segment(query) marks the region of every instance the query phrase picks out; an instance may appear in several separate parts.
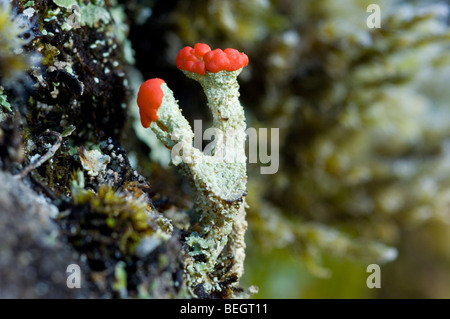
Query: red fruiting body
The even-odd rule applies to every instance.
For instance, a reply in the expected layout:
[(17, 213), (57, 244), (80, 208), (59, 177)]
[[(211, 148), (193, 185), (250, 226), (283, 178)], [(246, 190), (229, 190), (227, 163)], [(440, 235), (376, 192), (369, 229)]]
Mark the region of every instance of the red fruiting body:
[(176, 65), (179, 69), (203, 75), (207, 72), (216, 73), (222, 71), (235, 71), (248, 65), (249, 60), (247, 55), (229, 47), (223, 51), (220, 49), (216, 49), (212, 51), (208, 44), (198, 43), (193, 48), (188, 46), (179, 51), (176, 58)]
[(163, 96), (163, 92), (161, 88), (162, 83), (166, 83), (161, 79), (157, 78), (153, 78), (144, 82), (140, 87), (137, 97), (137, 103), (139, 108), (141, 123), (144, 128), (148, 128), (152, 121), (157, 121), (158, 119), (157, 112), (162, 102)]
[(242, 53), (235, 49), (231, 48), (228, 48), (224, 50), (224, 52), (230, 61), (230, 69), (233, 70), (238, 70), (239, 68), (247, 66), (249, 62), (248, 56), (246, 54)]

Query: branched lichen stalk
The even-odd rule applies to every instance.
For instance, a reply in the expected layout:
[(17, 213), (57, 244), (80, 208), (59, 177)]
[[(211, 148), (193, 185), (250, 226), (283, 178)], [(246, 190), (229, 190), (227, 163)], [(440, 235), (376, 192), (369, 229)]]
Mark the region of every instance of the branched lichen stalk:
[[(148, 119), (152, 119), (150, 127), (161, 141), (172, 150), (172, 163), (178, 166), (191, 181), (195, 188), (194, 210), (199, 217), (198, 222), (186, 240), (187, 253), (192, 257), (186, 264), (188, 283), (192, 291), (200, 287), (208, 293), (221, 290), (220, 279), (213, 274), (228, 261), (228, 274), (238, 279), (242, 276), (244, 270), (245, 248), (244, 236), (247, 225), (245, 218), (245, 200), (247, 179), (245, 150), (246, 126), (244, 111), (239, 101), (239, 85), (236, 79), (249, 59), (239, 51), (226, 52), (208, 51), (217, 54), (221, 58), (204, 58), (209, 61), (216, 59), (214, 66), (216, 72), (209, 72), (208, 65), (199, 71), (195, 67), (193, 72), (183, 69), (184, 74), (200, 83), (208, 99), (208, 106), (213, 116), (212, 134), (215, 141), (202, 152), (193, 145), (194, 134), (187, 120), (183, 117), (171, 90), (162, 80), (142, 85), (138, 102), (144, 127)], [(149, 107), (153, 110), (157, 106), (157, 117), (151, 109), (145, 114), (143, 86), (149, 88)], [(224, 56), (227, 62), (232, 61), (231, 71), (228, 63), (227, 69), (216, 71)], [(162, 101), (157, 100), (160, 95), (159, 85), (162, 91)], [(243, 55), (247, 60), (242, 63)], [(225, 52), (230, 55), (228, 61)], [(196, 57), (200, 55), (197, 50)], [(177, 57), (177, 67), (179, 62)]]
[[(202, 75), (184, 71), (187, 76), (198, 81), (202, 86), (207, 97), (209, 107), (213, 115), (213, 127), (226, 136), (223, 140), (219, 138), (215, 146), (214, 153), (210, 159), (185, 164), (192, 175), (197, 190), (195, 208), (200, 214), (201, 234), (193, 234), (190, 240), (194, 254), (205, 256), (204, 266), (212, 270), (225, 246), (229, 245), (229, 252), (236, 263), (234, 269), (239, 277), (243, 274), (244, 244), (243, 238), (246, 226), (245, 217), (245, 191), (247, 179), (245, 157), (245, 120), (244, 111), (239, 101), (239, 86), (237, 82), (237, 77), (241, 70), (229, 72), (224, 71)], [(232, 235), (233, 229), (238, 230)], [(197, 249), (203, 246), (208, 248)]]

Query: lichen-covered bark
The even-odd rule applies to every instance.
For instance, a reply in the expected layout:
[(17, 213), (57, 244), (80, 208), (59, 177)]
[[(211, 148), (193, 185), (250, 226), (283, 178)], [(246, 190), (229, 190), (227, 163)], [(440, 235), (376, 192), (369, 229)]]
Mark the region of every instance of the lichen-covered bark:
[[(126, 26), (121, 18), (122, 8), (115, 3), (104, 1), (85, 2), (81, 1), (2, 1), (0, 25), (1, 38), (8, 36), (14, 39), (15, 48), (2, 47), (0, 53), (18, 61), (17, 51), (24, 52), (19, 64), (1, 64), (2, 102), (0, 130), (0, 168), (13, 174), (1, 173), (0, 216), (2, 231), (2, 257), (0, 272), (5, 279), (0, 286), (0, 296), (5, 297), (137, 297), (170, 298), (188, 296), (185, 290), (180, 232), (158, 212), (152, 202), (149, 182), (132, 168), (127, 153), (119, 143), (127, 116), (127, 105), (131, 96), (126, 71), (129, 62), (127, 53)], [(66, 285), (66, 268), (71, 263), (80, 264), (83, 275), (83, 290), (71, 290)], [(17, 20), (23, 21), (23, 27), (10, 34), (6, 33), (17, 26)], [(53, 241), (53, 245), (45, 245), (45, 240)], [(23, 37), (26, 30), (28, 39), (13, 37)], [(14, 216), (14, 207), (20, 211)]]
[[(46, 200), (10, 173), (0, 172), (0, 221), (0, 256), (0, 298), (75, 298), (95, 296), (86, 284), (80, 289), (68, 289), (66, 285), (67, 274), (66, 269), (69, 264), (78, 263), (83, 267), (83, 271), (87, 269), (84, 264), (80, 262), (80, 254), (70, 246), (66, 244), (66, 240), (59, 233), (58, 226), (54, 219), (58, 212), (58, 208)], [(87, 280), (84, 275), (81, 280)]]

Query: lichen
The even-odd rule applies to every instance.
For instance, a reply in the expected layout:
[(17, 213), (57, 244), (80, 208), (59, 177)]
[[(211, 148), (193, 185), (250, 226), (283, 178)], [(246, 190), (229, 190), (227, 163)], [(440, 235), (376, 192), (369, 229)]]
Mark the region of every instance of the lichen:
[(83, 148), (78, 148), (78, 151), (83, 169), (87, 171), (88, 175), (93, 176), (97, 176), (100, 172), (105, 170), (107, 165), (110, 161), (110, 157), (101, 153), (100, 151), (96, 150), (92, 150), (88, 151)]
[[(223, 290), (219, 282), (228, 276), (221, 275), (219, 280), (214, 274), (217, 264), (232, 264), (228, 271), (235, 278), (229, 282), (235, 286), (243, 273), (243, 263), (245, 256), (244, 234), (247, 224), (245, 220), (246, 172), (246, 159), (244, 149), (246, 136), (244, 131), (246, 127), (243, 107), (239, 102), (239, 88), (237, 77), (243, 69), (241, 65), (237, 71), (208, 72), (201, 74), (182, 70), (184, 74), (200, 83), (208, 100), (208, 106), (213, 115), (216, 140), (213, 149), (204, 153), (193, 146), (194, 134), (188, 122), (183, 116), (172, 92), (165, 83), (159, 84), (163, 97), (155, 119), (149, 126), (159, 139), (171, 150), (173, 163), (190, 179), (195, 188), (194, 211), (197, 215), (200, 230), (192, 232), (185, 240), (188, 255), (193, 258), (187, 262), (186, 270), (192, 295), (199, 295), (198, 289), (207, 294), (219, 293)], [(139, 108), (147, 107), (143, 99), (138, 95)], [(145, 82), (141, 90), (148, 88)], [(155, 92), (153, 86), (150, 92)], [(144, 95), (145, 91), (138, 93)]]

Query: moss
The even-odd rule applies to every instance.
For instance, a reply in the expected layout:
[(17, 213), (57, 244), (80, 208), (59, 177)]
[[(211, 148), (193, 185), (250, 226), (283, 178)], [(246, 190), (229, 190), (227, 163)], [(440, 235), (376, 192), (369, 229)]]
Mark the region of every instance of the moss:
[(90, 270), (90, 281), (103, 291), (113, 293), (113, 296), (121, 298), (132, 297), (144, 297), (161, 296), (166, 293), (175, 296), (183, 291), (184, 284), (182, 278), (177, 278), (174, 274), (181, 271), (180, 256), (180, 250), (178, 238), (160, 227), (162, 216), (151, 211), (142, 191), (130, 184), (119, 190), (102, 184), (96, 192), (86, 189), (87, 182), (81, 170), (73, 174), (72, 201), (69, 214), (60, 216), (61, 225), (70, 242), (75, 248), (86, 256)]
[(54, 64), (54, 63), (58, 61), (57, 58), (57, 56), (61, 53), (56, 47), (51, 45), (52, 44), (44, 44), (43, 47), (42, 51), (44, 55), (42, 62), (45, 66), (49, 66)]
[[(105, 232), (104, 235), (117, 239), (113, 244), (118, 247), (111, 247), (110, 256), (114, 256), (118, 250), (121, 256), (131, 256), (142, 238), (153, 235), (157, 227), (149, 225), (149, 218), (147, 212), (147, 204), (141, 200), (135, 198), (129, 194), (114, 190), (110, 187), (106, 186), (101, 186), (96, 194), (92, 192), (76, 189), (73, 192), (73, 201), (75, 205), (74, 209), (83, 208), (85, 211), (85, 219), (79, 229), (91, 229), (93, 225), (96, 225)], [(92, 240), (96, 240), (94, 236)]]

